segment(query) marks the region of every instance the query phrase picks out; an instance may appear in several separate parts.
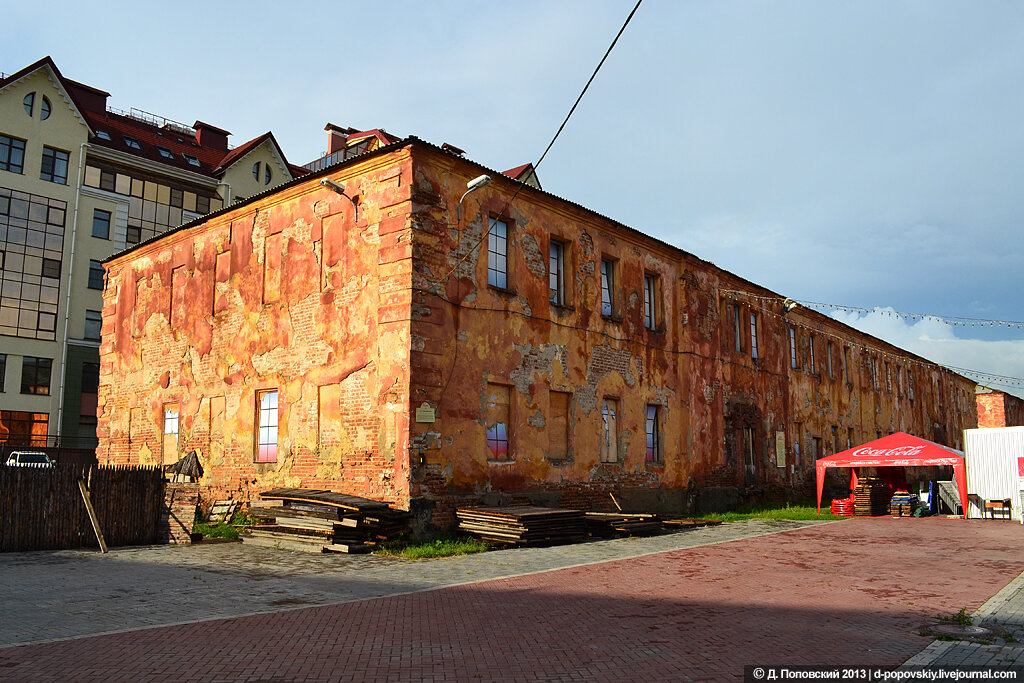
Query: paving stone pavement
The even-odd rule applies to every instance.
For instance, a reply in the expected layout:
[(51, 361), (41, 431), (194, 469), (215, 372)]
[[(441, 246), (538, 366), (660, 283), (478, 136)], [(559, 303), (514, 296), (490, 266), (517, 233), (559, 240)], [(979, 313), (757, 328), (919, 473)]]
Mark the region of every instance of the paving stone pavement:
[[(918, 635), (923, 625), (962, 609), (1006, 621), (1006, 613), (1021, 613), (1020, 595), (1009, 587), (1024, 569), (1024, 526), (939, 519), (856, 519), (822, 525), (739, 524), (648, 539), (628, 539), (554, 548), (506, 551), (444, 561), (400, 562), (378, 558), (342, 558), (350, 565), (338, 572), (333, 559), (277, 553), (266, 558), (238, 546), (175, 549), (158, 572), (143, 551), (129, 551), (113, 565), (100, 556), (32, 553), (0, 558), (2, 643), (11, 644), (39, 635), (32, 605), (49, 614), (46, 638), (110, 630), (111, 613), (123, 608), (126, 632), (0, 649), (0, 680), (23, 681), (416, 681), (422, 680), (567, 681), (741, 680), (743, 665), (899, 665), (921, 651), (930, 641)], [(135, 583), (151, 586), (153, 602), (176, 601), (176, 609), (159, 610), (164, 620), (195, 612), (192, 623), (140, 630), (132, 603), (143, 593)], [(89, 632), (80, 604), (69, 610), (57, 603), (80, 590), (92, 596), (102, 617)], [(275, 600), (324, 598), (339, 603), (284, 611), (257, 595), (267, 585), (279, 591)], [(57, 589), (58, 596), (16, 595), (44, 590), (56, 574), (76, 575)], [(159, 583), (173, 577), (199, 576), (197, 586)], [(210, 619), (210, 612), (235, 610), (255, 615)], [(9, 626), (9, 617), (29, 619), (27, 630)], [(92, 576), (107, 567), (110, 589)], [(203, 565), (215, 556), (223, 558), (216, 572)], [(132, 591), (119, 600), (115, 591), (127, 582)], [(29, 581), (29, 588), (12, 587), (12, 579)], [(21, 601), (9, 614), (8, 596)], [(58, 623), (70, 611), (70, 627)]]
[(756, 521), (696, 529), (654, 537), (614, 539), (545, 548), (513, 549), (427, 561), (416, 561), (365, 555), (295, 553), (234, 543), (203, 543), (192, 546), (154, 546), (111, 549), (105, 556), (94, 550), (50, 551), (0, 554), (0, 647), (206, 620), (272, 612), (374, 598), (638, 556), (747, 538), (811, 525), (819, 522)]

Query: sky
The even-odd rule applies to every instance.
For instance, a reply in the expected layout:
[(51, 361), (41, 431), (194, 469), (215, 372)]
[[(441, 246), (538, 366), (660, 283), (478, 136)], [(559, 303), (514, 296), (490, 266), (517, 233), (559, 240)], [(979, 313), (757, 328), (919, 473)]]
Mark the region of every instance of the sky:
[[(858, 316), (837, 310), (836, 318), (939, 363), (1024, 379), (1024, 329), (1009, 326), (961, 327), (885, 314), (891, 311), (1023, 322), (1024, 273), (1016, 266), (1024, 251), (1024, 3), (992, 0), (983, 3), (913, 0), (898, 2), (645, 0), (538, 172), (545, 190), (579, 203), (796, 300), (841, 304), (879, 311)], [(538, 159), (634, 4), (633, 0), (541, 2), (292, 2), (146, 3), (111, 0), (98, 7), (61, 0), (32, 3), (0, 1), (7, 26), (23, 26), (0, 41), (0, 71), (11, 73), (49, 54), (65, 76), (111, 92), (110, 107), (140, 109), (188, 124), (198, 119), (228, 129), (235, 145), (272, 130), (291, 163), (305, 164), (326, 152), (326, 122), (450, 143), (487, 167), (501, 170)], [(1024, 381), (997, 387), (1024, 396)]]

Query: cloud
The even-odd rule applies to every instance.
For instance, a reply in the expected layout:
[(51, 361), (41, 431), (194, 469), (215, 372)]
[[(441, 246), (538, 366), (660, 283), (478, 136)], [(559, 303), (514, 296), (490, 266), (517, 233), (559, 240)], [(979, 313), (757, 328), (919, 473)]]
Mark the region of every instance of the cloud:
[(935, 319), (908, 320), (900, 316), (891, 308), (880, 308), (865, 314), (837, 311), (833, 312), (832, 318), (945, 366), (962, 369), (960, 373), (994, 389), (1024, 397), (1024, 381), (999, 380), (963, 371), (967, 370), (1014, 378), (1024, 378), (1024, 339), (994, 341), (957, 337), (957, 331), (963, 329)]

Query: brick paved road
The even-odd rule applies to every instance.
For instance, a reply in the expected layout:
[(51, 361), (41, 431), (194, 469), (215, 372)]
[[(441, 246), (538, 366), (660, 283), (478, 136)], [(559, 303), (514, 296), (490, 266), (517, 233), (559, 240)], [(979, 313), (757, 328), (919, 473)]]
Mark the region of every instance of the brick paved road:
[(0, 679), (16, 681), (101, 680), (233, 681), (494, 680), (597, 681), (736, 680), (745, 664), (900, 664), (931, 642), (916, 634), (921, 626), (965, 607), (971, 613), (1024, 570), (1024, 526), (1007, 523), (934, 519), (911, 520), (859, 519), (714, 545), (352, 603), (191, 624), (0, 650)]

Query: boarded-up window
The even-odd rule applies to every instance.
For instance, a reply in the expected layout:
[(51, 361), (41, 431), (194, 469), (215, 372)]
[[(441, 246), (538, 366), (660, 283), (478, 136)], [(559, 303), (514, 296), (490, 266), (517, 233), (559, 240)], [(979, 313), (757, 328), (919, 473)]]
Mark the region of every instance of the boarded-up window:
[(601, 462), (613, 463), (618, 461), (617, 446), (617, 428), (618, 400), (611, 398), (605, 398), (602, 404), (601, 416), (602, 418), (602, 435), (600, 451), (600, 456)]
[(550, 407), (548, 424), (549, 444), (549, 457), (553, 459), (563, 459), (568, 457), (568, 438), (570, 393), (558, 391), (550, 391)]
[(276, 301), (280, 298), (281, 270), (282, 261), (281, 246), (281, 234), (266, 236), (264, 247), (264, 303)]
[(225, 252), (217, 254), (216, 261), (214, 292), (214, 304), (213, 313), (216, 314), (228, 308), (228, 286), (227, 284), (230, 279), (231, 261), (231, 251), (225, 251)]
[(488, 457), (492, 459), (505, 460), (511, 458), (509, 433), (510, 411), (510, 390), (508, 386), (488, 383), (487, 388), (486, 441), (489, 453)]
[(188, 275), (184, 266), (180, 266), (172, 269), (171, 288), (170, 323), (172, 328), (183, 325), (185, 321), (186, 294)]
[(340, 439), (341, 416), (340, 412), (341, 388), (339, 384), (319, 386), (318, 399), (318, 442), (321, 449), (338, 446)]
[(179, 407), (177, 403), (164, 404), (163, 411), (163, 422), (162, 455), (164, 464), (172, 464), (178, 461), (179, 414)]

